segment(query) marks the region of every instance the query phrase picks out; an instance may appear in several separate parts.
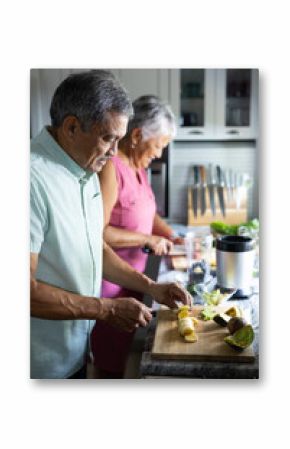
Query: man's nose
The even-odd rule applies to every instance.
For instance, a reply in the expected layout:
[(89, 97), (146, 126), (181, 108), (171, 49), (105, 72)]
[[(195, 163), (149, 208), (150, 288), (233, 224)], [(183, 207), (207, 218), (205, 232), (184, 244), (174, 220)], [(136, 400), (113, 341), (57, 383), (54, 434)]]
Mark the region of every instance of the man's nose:
[(109, 154), (111, 157), (116, 155), (118, 151), (118, 142), (114, 142), (109, 150)]

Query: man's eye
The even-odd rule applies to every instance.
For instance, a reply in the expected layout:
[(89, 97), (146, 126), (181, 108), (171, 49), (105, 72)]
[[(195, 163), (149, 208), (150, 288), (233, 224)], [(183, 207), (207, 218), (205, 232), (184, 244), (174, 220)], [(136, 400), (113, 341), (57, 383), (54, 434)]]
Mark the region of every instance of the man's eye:
[(107, 135), (109, 136), (104, 136), (103, 139), (104, 141), (109, 143), (113, 143), (115, 138), (113, 137), (115, 136), (111, 136)]

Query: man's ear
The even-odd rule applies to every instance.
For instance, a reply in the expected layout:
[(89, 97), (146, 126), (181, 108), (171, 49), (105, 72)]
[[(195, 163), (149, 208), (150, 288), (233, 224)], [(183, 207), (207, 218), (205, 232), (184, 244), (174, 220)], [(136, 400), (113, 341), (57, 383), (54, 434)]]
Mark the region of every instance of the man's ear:
[(131, 142), (133, 146), (138, 146), (142, 140), (142, 132), (141, 128), (134, 128), (131, 132)]
[(76, 133), (80, 128), (80, 123), (78, 119), (74, 116), (67, 116), (64, 120), (62, 124), (62, 128), (64, 136), (70, 140), (74, 139), (74, 137)]

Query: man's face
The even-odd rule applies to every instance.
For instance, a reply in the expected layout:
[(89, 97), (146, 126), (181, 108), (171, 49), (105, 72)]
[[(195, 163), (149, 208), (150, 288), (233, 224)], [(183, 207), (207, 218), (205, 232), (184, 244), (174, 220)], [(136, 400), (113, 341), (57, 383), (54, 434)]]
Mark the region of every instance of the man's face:
[(111, 112), (108, 113), (103, 123), (97, 123), (92, 126), (89, 131), (83, 131), (79, 126), (74, 138), (74, 158), (79, 165), (86, 170), (93, 172), (100, 172), (108, 159), (115, 155), (116, 155), (119, 141), (126, 133), (128, 121), (128, 117), (122, 114)]

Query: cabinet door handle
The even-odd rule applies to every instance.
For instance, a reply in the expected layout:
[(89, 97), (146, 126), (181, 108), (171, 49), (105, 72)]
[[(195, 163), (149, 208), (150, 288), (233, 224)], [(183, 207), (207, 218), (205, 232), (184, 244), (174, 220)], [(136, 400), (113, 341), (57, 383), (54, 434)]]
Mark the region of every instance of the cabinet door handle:
[(226, 132), (228, 133), (226, 134), (233, 134), (231, 135), (235, 134), (239, 134), (239, 131), (237, 130), (230, 130)]
[(197, 130), (196, 130), (189, 131), (189, 135), (190, 134), (200, 135), (203, 134), (203, 131)]

